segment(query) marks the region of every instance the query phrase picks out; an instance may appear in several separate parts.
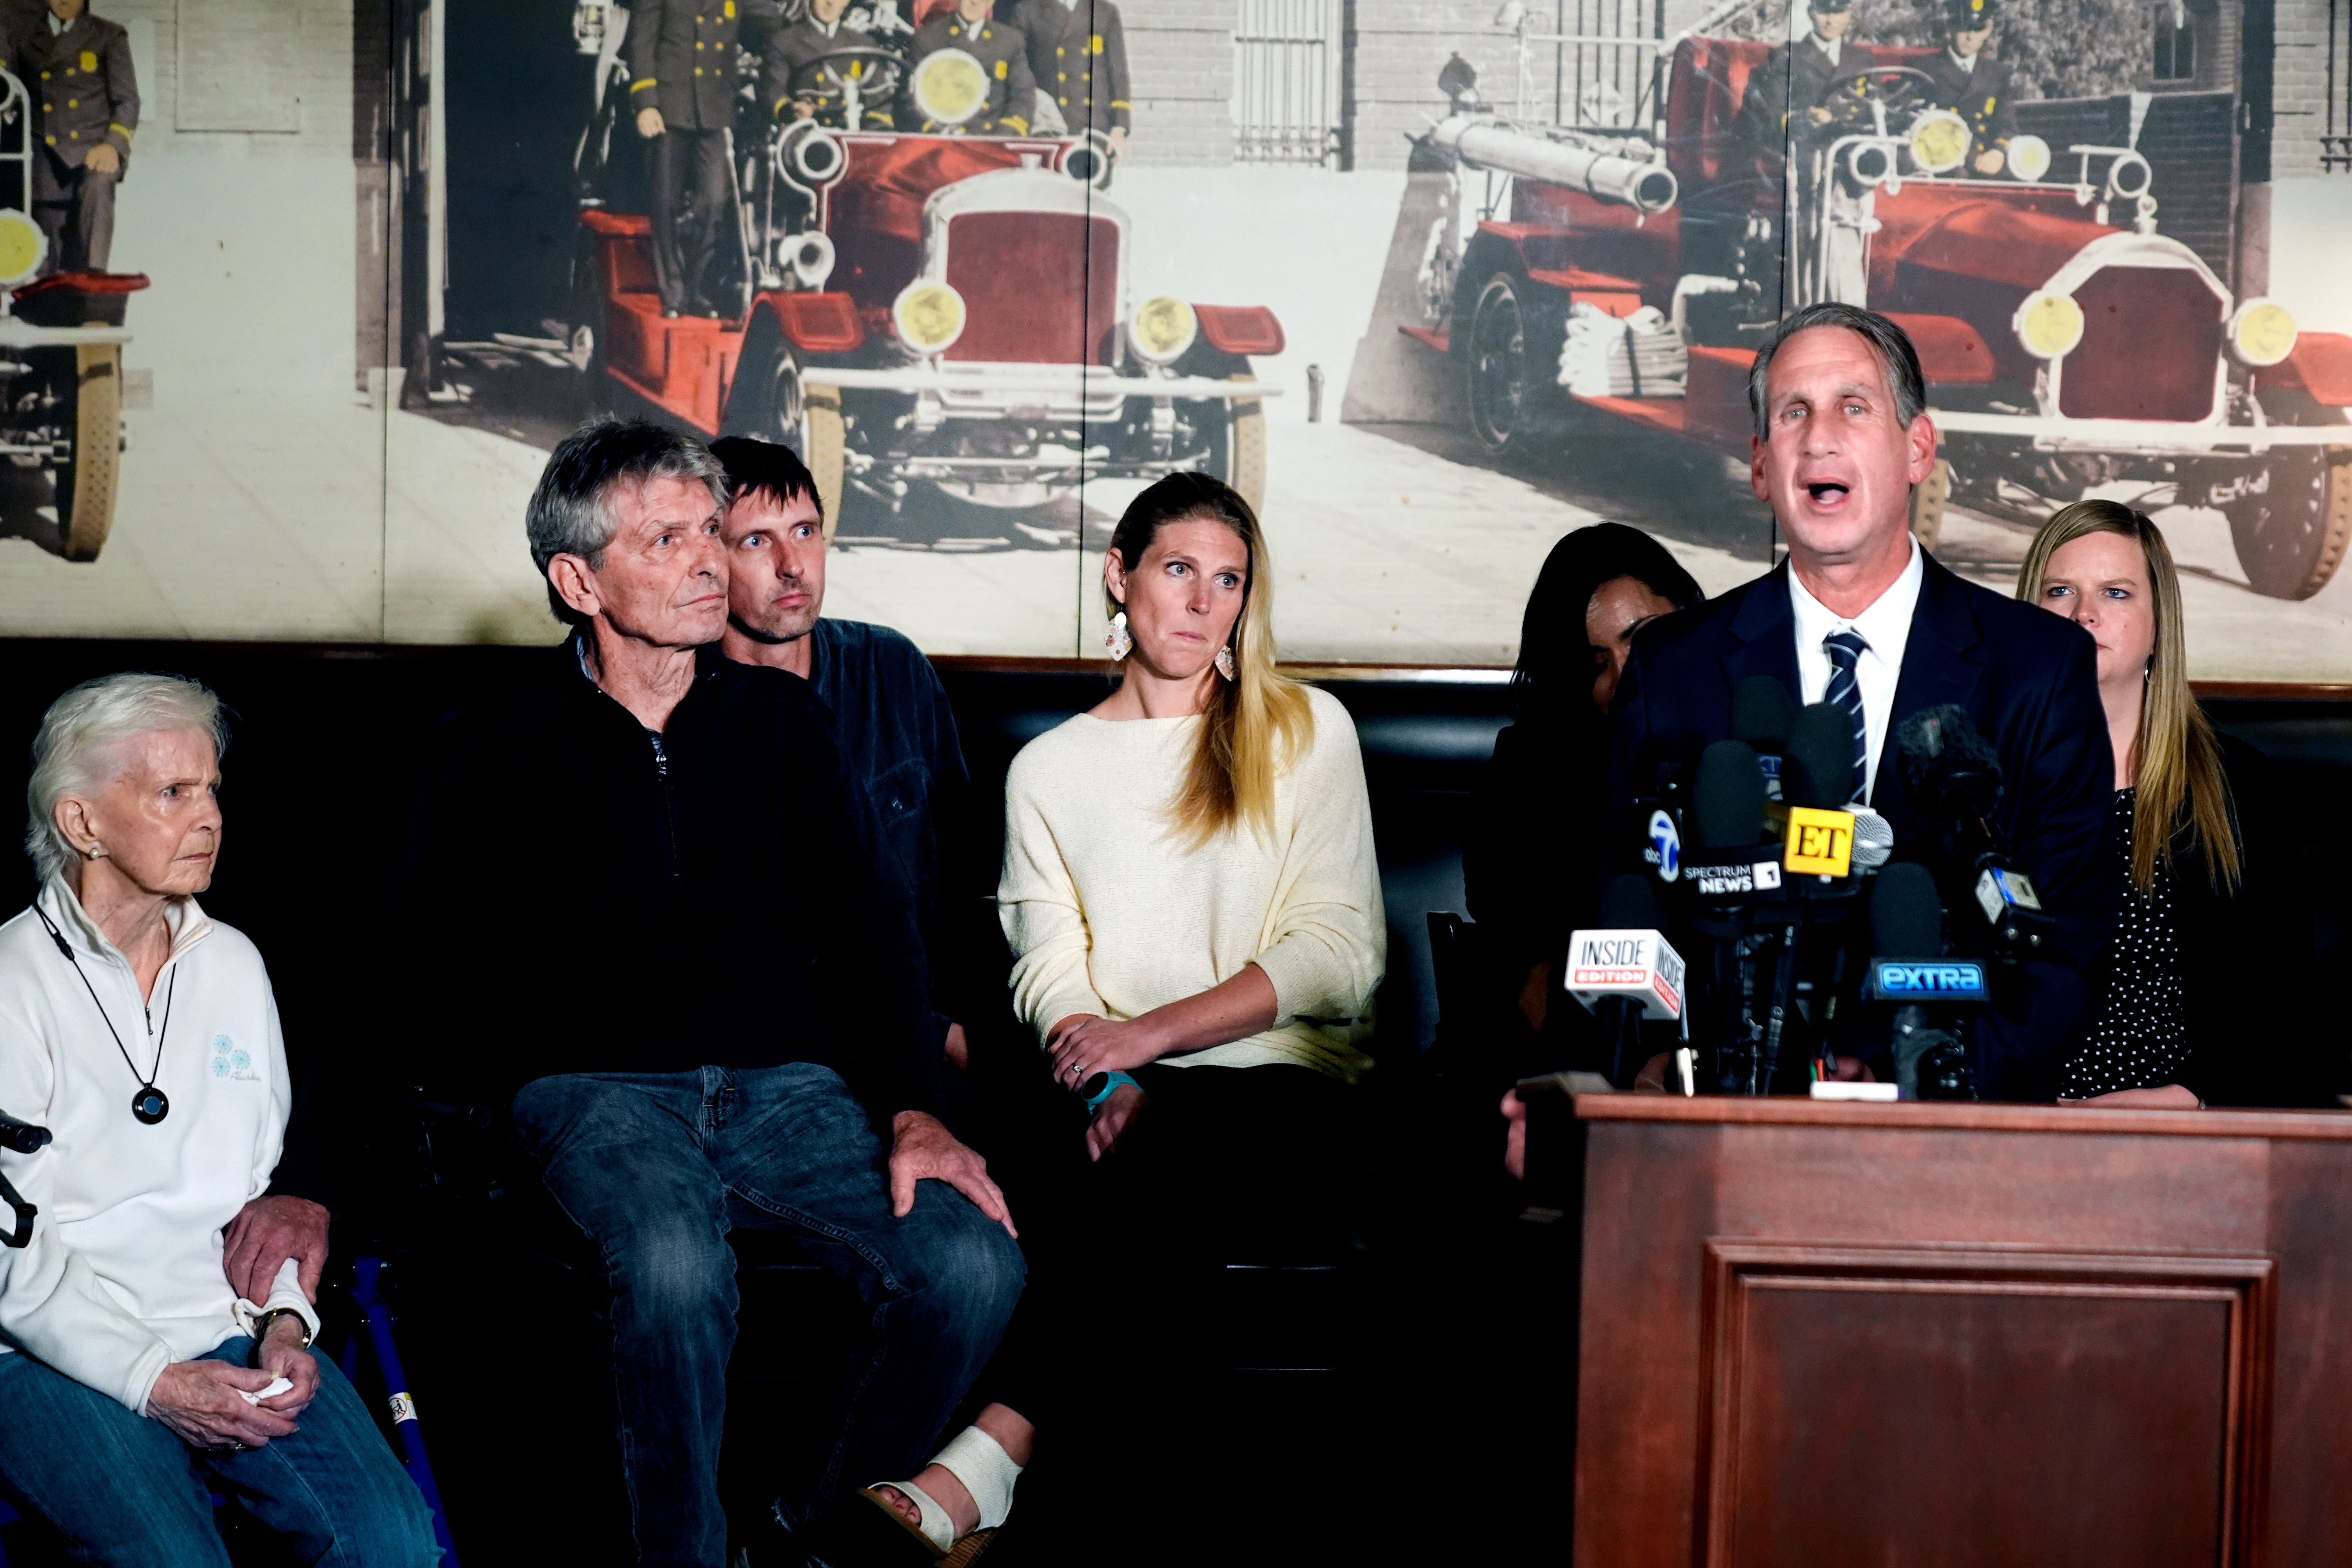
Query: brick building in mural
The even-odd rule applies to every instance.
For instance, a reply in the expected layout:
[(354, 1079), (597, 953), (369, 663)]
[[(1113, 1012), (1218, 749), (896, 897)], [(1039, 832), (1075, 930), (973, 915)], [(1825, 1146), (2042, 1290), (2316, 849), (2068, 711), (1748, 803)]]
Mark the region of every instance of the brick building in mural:
[[(1127, 34), (1136, 73), (1136, 153), (1150, 163), (1321, 163), (1336, 169), (1394, 169), (1404, 164), (1407, 140), (1445, 110), (1436, 75), (1455, 53), (1478, 68), (1481, 94), (1498, 107), (1527, 105), (1541, 116), (1559, 102), (1622, 94), (1619, 82), (1578, 82), (1578, 49), (1521, 37), (1616, 36), (1670, 38), (1711, 8), (1683, 0), (1625, 5), (1607, 0), (1138, 0), (1127, 8)], [(2247, 99), (2238, 127), (2256, 132), (2266, 93), (2275, 120), (2269, 164), (2280, 179), (2352, 168), (2352, 0), (2153, 0), (2145, 9), (2145, 68), (2131, 87), (2141, 91), (2229, 91)], [(2260, 54), (2268, 36), (2271, 61), (2249, 61), (2249, 44)]]

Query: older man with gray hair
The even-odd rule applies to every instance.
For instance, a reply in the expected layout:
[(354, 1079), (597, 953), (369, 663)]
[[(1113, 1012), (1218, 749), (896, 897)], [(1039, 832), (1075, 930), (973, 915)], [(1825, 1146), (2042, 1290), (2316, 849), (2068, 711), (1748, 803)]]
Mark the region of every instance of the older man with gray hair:
[(737, 1299), (729, 1230), (739, 1226), (787, 1234), (856, 1287), (869, 1310), (832, 1404), (818, 1466), (782, 1483), (777, 1517), (790, 1528), (808, 1520), (835, 1491), (918, 1465), (1001, 1335), (1024, 1277), (1004, 1199), (978, 1157), (946, 1131), (910, 914), (875, 874), (869, 826), (813, 689), (782, 671), (735, 664), (718, 651), (728, 607), (722, 468), (699, 442), (646, 423), (587, 426), (557, 447), (529, 505), (529, 538), (556, 611), (576, 632), (533, 673), (461, 712), (442, 736), (424, 785), (398, 921), (413, 945), (404, 966), (480, 1104), (505, 1105), (555, 1205), (602, 1259), (614, 1398), (636, 1562), (719, 1565), (729, 1549), (716, 1479)]

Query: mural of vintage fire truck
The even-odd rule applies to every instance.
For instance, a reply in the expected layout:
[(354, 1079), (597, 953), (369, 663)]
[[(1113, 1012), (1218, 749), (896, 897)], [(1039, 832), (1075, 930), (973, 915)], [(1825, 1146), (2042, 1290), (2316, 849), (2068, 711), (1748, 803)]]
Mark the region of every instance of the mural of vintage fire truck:
[(111, 528), (123, 435), (121, 417), (121, 353), (131, 336), (123, 326), (127, 295), (149, 286), (144, 275), (42, 271), (47, 258), (47, 236), (30, 216), (32, 108), (21, 80), (0, 68), (0, 457), (17, 468), (43, 470), (51, 483), (59, 547), (68, 561), (96, 561)]
[(750, 106), (735, 134), (733, 278), (719, 316), (664, 316), (656, 289), (649, 217), (596, 195), (583, 205), (572, 352), (600, 395), (616, 389), (707, 435), (751, 434), (792, 445), (813, 468), (829, 524), (845, 504), (869, 520), (948, 500), (1016, 512), (1074, 498), (1087, 480), (1155, 479), (1183, 468), (1212, 471), (1259, 504), (1266, 484), (1264, 400), (1281, 389), (1256, 377), (1253, 362), (1284, 352), (1283, 328), (1268, 309), (1132, 296), (1128, 281), (1135, 236), (1129, 214), (1108, 195), (1115, 162), (1103, 136), (911, 133), (873, 125), (870, 109), (899, 100), (917, 112), (896, 117), (953, 129), (976, 120), (988, 96), (981, 62), (952, 47), (928, 55), (910, 72), (898, 48), (869, 44), (805, 62), (793, 84), (825, 98), (829, 119), (772, 124)]
[(1917, 48), (1849, 47), (1851, 68), (1832, 84), (1832, 122), (1779, 153), (1744, 140), (1737, 121), (1748, 78), (1770, 53), (1765, 42), (1689, 36), (1675, 43), (1664, 71), (1664, 113), (1641, 130), (1573, 129), (1521, 122), (1462, 102), (1428, 134), (1424, 156), (1451, 160), (1463, 200), (1476, 205), (1433, 235), (1426, 268), (1431, 321), (1403, 330), (1454, 361), (1475, 436), (1492, 453), (1558, 437), (1557, 416), (1623, 422), (1745, 461), (1752, 429), (1745, 386), (1756, 341), (1784, 310), (1828, 298), (1882, 310), (1903, 323), (1919, 348), (1941, 444), (1937, 468), (1914, 497), (1914, 529), (1933, 544), (1948, 500), (2029, 520), (2096, 488), (2147, 507), (2210, 508), (2226, 515), (2237, 559), (2254, 590), (2277, 598), (2308, 598), (2330, 580), (2352, 539), (2352, 337), (2299, 331), (2286, 310), (2268, 299), (2237, 299), (2212, 265), (2160, 225), (2158, 176), (2137, 147), (2015, 138), (2000, 175), (1971, 173), (1968, 126), (1923, 100)]

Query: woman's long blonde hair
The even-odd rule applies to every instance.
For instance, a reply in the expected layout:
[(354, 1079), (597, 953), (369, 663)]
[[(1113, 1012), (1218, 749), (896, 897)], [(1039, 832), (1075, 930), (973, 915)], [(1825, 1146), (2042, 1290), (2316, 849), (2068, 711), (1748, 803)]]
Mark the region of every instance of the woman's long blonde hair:
[(2189, 687), (2181, 601), (2175, 564), (2159, 529), (2144, 514), (2110, 500), (2090, 500), (2069, 505), (2053, 515), (2036, 534), (2019, 574), (2018, 598), (2039, 605), (2050, 563), (2059, 548), (2088, 535), (2105, 531), (2135, 541), (2141, 549), (2157, 613), (2155, 648), (2148, 667), (2134, 750), (2135, 817), (2130, 877), (2142, 897), (2151, 894), (2159, 857), (2170, 860), (2176, 837), (2200, 852), (2212, 887), (2234, 891), (2242, 876), (2239, 833), (2217, 737)]
[[(1305, 688), (1276, 670), (1272, 623), (1273, 575), (1260, 521), (1247, 501), (1232, 488), (1209, 475), (1188, 471), (1171, 475), (1150, 486), (1127, 508), (1109, 542), (1128, 574), (1135, 574), (1160, 528), (1181, 521), (1210, 521), (1228, 527), (1248, 552), (1248, 574), (1231, 640), (1236, 679), (1216, 680), (1203, 715), (1199, 742), (1182, 785), (1170, 806), (1179, 837), (1197, 847), (1240, 822), (1268, 836), (1273, 831), (1276, 780), (1313, 741), (1313, 719)], [(1117, 616), (1123, 608), (1105, 585), (1106, 616)]]

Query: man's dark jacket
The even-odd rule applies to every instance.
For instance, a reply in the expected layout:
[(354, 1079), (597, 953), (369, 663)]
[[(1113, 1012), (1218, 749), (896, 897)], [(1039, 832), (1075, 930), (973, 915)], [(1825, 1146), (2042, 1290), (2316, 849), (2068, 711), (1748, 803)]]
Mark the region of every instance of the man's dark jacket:
[(452, 721), (436, 749), (412, 828), (408, 889), (398, 916), (421, 965), (408, 979), (470, 1058), (473, 1081), (506, 1094), (539, 1075), (589, 1071), (679, 1072), (708, 1065), (752, 1068), (808, 1060), (835, 1068), (882, 1127), (897, 1110), (940, 1110), (935, 1041), (925, 1041), (925, 1003), (909, 911), (875, 864), (870, 832), (821, 701), (804, 680), (701, 650), (695, 682), (655, 742), (633, 715), (587, 679), (570, 644), (532, 676), (482, 700)]
[(1970, 69), (1963, 70), (1948, 47), (1915, 63), (1935, 84), (1924, 96), (1927, 103), (1955, 111), (1968, 123), (1973, 139), (1968, 157), (1972, 161), (1988, 150), (2004, 150), (2019, 130), (2010, 76), (2005, 64), (1989, 53), (1979, 53)]
[(1838, 63), (1832, 63), (1817, 35), (1809, 30), (1804, 38), (1776, 47), (1748, 77), (1735, 123), (1742, 138), (1767, 154), (1777, 155), (1812, 127), (1802, 119), (1806, 111), (1822, 104), (1832, 79), (1872, 64), (1872, 57), (1857, 49), (1849, 38), (1842, 48)]
[[(2024, 966), (2026, 984), (2007, 1006), (1989, 1010), (1975, 1032), (1977, 1092), (1985, 1100), (2053, 1100), (2061, 1064), (2087, 1023), (2090, 994), (2084, 977), (2107, 941), (2114, 892), (2103, 857), (2115, 778), (2091, 637), (2064, 618), (1964, 582), (1927, 555), (1889, 727), (1925, 709), (1957, 703), (1999, 753), (2006, 786), (1995, 825), (2057, 919), (2057, 953)], [(1801, 694), (1787, 563), (1709, 603), (1655, 622), (1639, 634), (1613, 709), (1610, 785), (1621, 845), (1639, 846), (1633, 801), (1653, 792), (1662, 763), (1694, 767), (1703, 748), (1728, 735), (1733, 690), (1743, 679), (1769, 675)], [(1890, 736), (1884, 744), (1871, 804), (1893, 827), (1895, 859), (1922, 861), (1937, 871), (1951, 929), (1976, 918), (1965, 881), (1940, 863), (1940, 835), (1906, 793), (1899, 752)]]
[(739, 81), (740, 23), (735, 0), (635, 0), (623, 47), (631, 76), (629, 105), (632, 114), (649, 106), (658, 108), (668, 129), (716, 131), (732, 128)]
[[(848, 772), (869, 802), (877, 831), (877, 865), (897, 880), (919, 930), (924, 984), (934, 1006), (931, 1038), (934, 1048), (968, 999), (970, 986), (959, 983), (960, 960), (986, 959), (1002, 947), (992, 899), (998, 868), (985, 851), (994, 841), (975, 817), (955, 721), (940, 676), (914, 643), (888, 626), (824, 617), (811, 630), (810, 681), (831, 712)], [(991, 1003), (1002, 998), (1003, 974), (982, 994)], [(981, 943), (971, 940), (975, 914), (985, 920)]]

